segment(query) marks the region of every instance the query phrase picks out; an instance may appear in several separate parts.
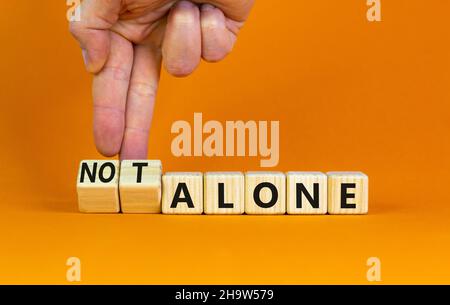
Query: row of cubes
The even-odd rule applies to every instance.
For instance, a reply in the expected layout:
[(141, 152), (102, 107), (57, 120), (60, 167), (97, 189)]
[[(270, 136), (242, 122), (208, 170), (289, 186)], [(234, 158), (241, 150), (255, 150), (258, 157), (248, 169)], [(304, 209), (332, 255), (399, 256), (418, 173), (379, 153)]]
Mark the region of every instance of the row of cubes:
[(92, 160), (80, 162), (77, 185), (79, 211), (89, 213), (154, 213), (175, 214), (248, 214), (256, 215), (277, 214), (368, 214), (368, 176), (360, 172), (330, 172), (326, 174), (319, 172), (208, 172), (204, 174), (199, 172), (171, 172), (163, 174), (161, 160), (141, 160), (111, 161)]

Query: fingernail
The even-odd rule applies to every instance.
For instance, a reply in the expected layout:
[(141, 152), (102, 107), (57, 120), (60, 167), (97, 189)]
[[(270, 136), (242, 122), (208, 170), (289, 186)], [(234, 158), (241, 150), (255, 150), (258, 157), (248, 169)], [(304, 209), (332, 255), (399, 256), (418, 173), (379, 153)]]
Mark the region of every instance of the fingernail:
[(191, 8), (195, 7), (195, 4), (191, 3), (193, 2), (187, 1), (179, 1), (176, 5), (181, 8)]
[(209, 4), (204, 4), (201, 6), (201, 10), (207, 12), (205, 11), (210, 11), (215, 9), (215, 7), (213, 5)]
[(89, 62), (88, 55), (87, 51), (83, 49), (82, 52), (82, 54), (84, 62), (86, 69), (88, 68)]

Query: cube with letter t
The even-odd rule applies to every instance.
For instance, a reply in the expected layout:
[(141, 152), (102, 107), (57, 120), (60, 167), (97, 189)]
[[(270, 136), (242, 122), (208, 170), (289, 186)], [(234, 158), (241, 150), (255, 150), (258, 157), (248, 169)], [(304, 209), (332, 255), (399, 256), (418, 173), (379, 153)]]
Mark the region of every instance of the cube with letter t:
[(80, 212), (88, 213), (116, 213), (120, 212), (120, 206), (118, 189), (119, 183), (119, 161), (109, 161), (92, 160), (88, 161), (82, 161), (80, 164), (77, 183), (78, 203)]
[(360, 172), (328, 172), (328, 214), (368, 214), (368, 176)]
[(161, 187), (162, 165), (160, 160), (123, 160), (121, 163), (119, 186), (121, 205), (122, 213), (161, 213)]

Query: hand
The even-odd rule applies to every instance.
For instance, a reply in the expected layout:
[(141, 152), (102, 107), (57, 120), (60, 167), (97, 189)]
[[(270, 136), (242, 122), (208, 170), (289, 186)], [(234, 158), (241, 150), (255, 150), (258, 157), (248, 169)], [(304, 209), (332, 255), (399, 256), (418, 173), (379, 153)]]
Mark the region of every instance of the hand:
[(202, 58), (207, 61), (214, 62), (223, 59), (232, 49), (239, 31), (247, 17), (254, 0), (209, 0), (207, 4), (199, 0), (186, 1), (164, 0), (83, 0), (81, 7), (81, 20), (70, 24), (72, 34), (80, 43), (87, 70), (94, 74), (93, 87), (94, 113), (94, 137), (97, 148), (104, 156), (113, 156), (120, 153), (121, 159), (147, 159), (148, 137), (158, 84), (162, 57), (167, 71), (174, 76), (186, 76), (194, 71)]

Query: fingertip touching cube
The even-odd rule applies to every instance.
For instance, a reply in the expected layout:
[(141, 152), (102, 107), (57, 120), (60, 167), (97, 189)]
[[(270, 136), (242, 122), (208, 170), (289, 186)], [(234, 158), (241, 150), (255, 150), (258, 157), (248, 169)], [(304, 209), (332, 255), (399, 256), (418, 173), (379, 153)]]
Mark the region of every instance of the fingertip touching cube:
[(119, 189), (121, 206), (122, 213), (161, 213), (161, 198), (162, 194), (161, 189), (162, 163), (158, 160), (125, 160), (121, 162), (119, 185)]

